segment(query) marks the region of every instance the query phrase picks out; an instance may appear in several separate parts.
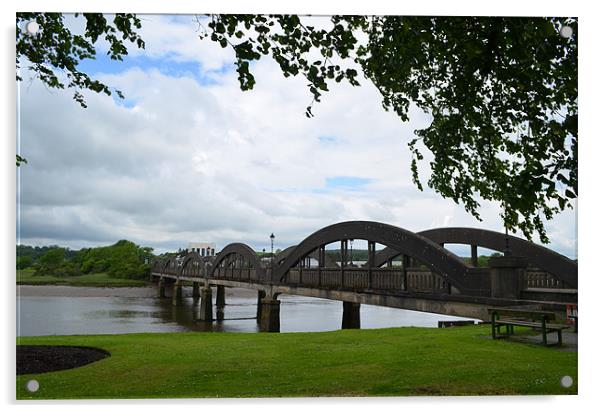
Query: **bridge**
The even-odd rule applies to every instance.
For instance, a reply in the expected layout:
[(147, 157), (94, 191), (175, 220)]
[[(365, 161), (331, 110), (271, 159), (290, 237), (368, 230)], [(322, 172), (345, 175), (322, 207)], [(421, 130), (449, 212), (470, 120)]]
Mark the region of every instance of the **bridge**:
[[(182, 283), (192, 282), (194, 298), (200, 298), (200, 319), (209, 322), (213, 321), (212, 285), (217, 287), (216, 307), (225, 306), (225, 287), (240, 287), (257, 290), (257, 318), (262, 332), (278, 332), (280, 328), (280, 302), (277, 297), (282, 294), (306, 296), (343, 301), (342, 328), (360, 328), (360, 305), (367, 304), (487, 320), (487, 308), (493, 306), (516, 307), (554, 311), (558, 318), (566, 320), (567, 306), (577, 305), (578, 269), (576, 262), (551, 250), (520, 238), (492, 231), (472, 228), (439, 228), (416, 233), (387, 224), (367, 221), (348, 221), (322, 228), (300, 242), (267, 259), (261, 259), (251, 247), (242, 243), (230, 243), (214, 257), (203, 257), (194, 251), (183, 257), (173, 257), (152, 262), (151, 280), (158, 280), (161, 297), (165, 297), (166, 284), (172, 284), (172, 301), (175, 306), (182, 304)], [(363, 266), (354, 265), (349, 254), (349, 241), (366, 240), (368, 247), (368, 260)], [(478, 267), (478, 247), (503, 252), (504, 256), (490, 257), (488, 267)], [(451, 244), (470, 245), (471, 255), (469, 263), (445, 248)], [(338, 261), (326, 253), (326, 245), (340, 245)], [(385, 247), (377, 251), (377, 244)]]

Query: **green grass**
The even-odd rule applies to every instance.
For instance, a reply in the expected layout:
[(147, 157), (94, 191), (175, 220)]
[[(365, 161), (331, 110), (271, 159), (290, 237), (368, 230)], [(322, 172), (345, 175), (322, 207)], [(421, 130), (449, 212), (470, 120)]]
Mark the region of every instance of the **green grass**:
[[(235, 333), (190, 333), (28, 337), (18, 338), (18, 344), (78, 345), (103, 348), (111, 353), (111, 357), (76, 369), (17, 377), (17, 399), (235, 397), (357, 396), (537, 394), (577, 394), (577, 354), (541, 346), (490, 339), (488, 326), (477, 326), (448, 329), (402, 328), (367, 330), (346, 330), (323, 333), (291, 333), (269, 334)], [(36, 394), (25, 391), (26, 382), (33, 378), (39, 381), (40, 389)], [(560, 384), (561, 376), (570, 375), (575, 381), (571, 388), (565, 389)]]
[(29, 268), (24, 270), (17, 270), (17, 284), (36, 285), (61, 285), (78, 286), (101, 287), (131, 287), (144, 286), (148, 283), (142, 280), (114, 278), (110, 277), (105, 273), (88, 274), (72, 277), (59, 277), (46, 275), (38, 276), (34, 275), (34, 271)]

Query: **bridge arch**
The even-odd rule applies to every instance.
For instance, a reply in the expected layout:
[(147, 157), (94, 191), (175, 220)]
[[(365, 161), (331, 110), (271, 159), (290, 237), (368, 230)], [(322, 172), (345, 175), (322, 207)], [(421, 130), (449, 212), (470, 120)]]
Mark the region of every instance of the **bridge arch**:
[(383, 223), (367, 221), (349, 221), (328, 226), (313, 233), (296, 246), (274, 270), (271, 280), (282, 283), (288, 271), (311, 252), (325, 245), (339, 240), (358, 239), (364, 239), (390, 247), (394, 250), (423, 262), (430, 270), (440, 275), (448, 282), (462, 293), (470, 293), (474, 290), (481, 290), (472, 286), (467, 272), (469, 267), (458, 257), (427, 238), (404, 229)]
[(274, 260), (274, 265), (278, 265), (282, 263), (287, 257), (296, 247), (296, 245), (294, 245), (288, 247), (276, 254), (275, 253)]
[(165, 262), (162, 273), (176, 276), (179, 275), (179, 264), (177, 258), (177, 256), (173, 256), (168, 259)]
[(161, 258), (157, 258), (153, 260), (151, 268), (151, 271), (154, 272), (162, 273), (165, 267), (165, 260)]
[(213, 257), (201, 256), (197, 251), (192, 251), (186, 255), (180, 267), (180, 275), (203, 277), (205, 277), (207, 270), (207, 266), (211, 264), (211, 258)]
[(261, 261), (253, 249), (247, 245), (242, 243), (232, 243), (223, 248), (216, 257), (211, 267), (208, 272), (208, 277), (212, 278), (215, 277), (215, 272), (221, 264), (230, 258), (230, 256), (235, 255), (241, 256), (257, 271), (257, 276), (261, 279), (265, 271), (265, 268)]
[[(279, 265), (287, 258), (289, 254), (293, 252), (297, 245), (293, 245), (286, 248), (279, 253), (275, 255), (274, 260), (274, 264), (275, 266)], [(324, 257), (326, 266), (330, 266), (332, 267), (336, 266), (336, 262), (329, 256), (327, 255)], [(319, 256), (318, 252), (314, 250), (308, 256), (315, 259), (319, 261)]]
[[(561, 280), (573, 288), (578, 288), (578, 266), (574, 261), (547, 248), (509, 234), (508, 239), (508, 246), (514, 255), (525, 257), (533, 265)], [(501, 252), (506, 249), (506, 235), (502, 233), (484, 229), (456, 227), (432, 229), (416, 233), (427, 238), (437, 244), (453, 244), (474, 245)], [(380, 266), (401, 253), (392, 248), (385, 248), (375, 256), (375, 266)]]

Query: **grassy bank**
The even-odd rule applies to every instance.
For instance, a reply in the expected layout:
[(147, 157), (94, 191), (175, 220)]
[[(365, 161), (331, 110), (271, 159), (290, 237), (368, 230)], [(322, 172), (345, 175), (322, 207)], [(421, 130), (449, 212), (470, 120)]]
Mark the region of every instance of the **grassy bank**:
[[(23, 337), (18, 340), (19, 344), (75, 345), (97, 347), (110, 351), (111, 357), (77, 369), (17, 377), (17, 395), (18, 399), (87, 398), (128, 398), (334, 396), (456, 395), (513, 394), (577, 394), (577, 354), (534, 345), (491, 340), (487, 325), (449, 329), (405, 328), (369, 330), (348, 330), (323, 333), (284, 333), (276, 334), (208, 333), (144, 334), (81, 336)], [(40, 382), (38, 393), (27, 393), (25, 383), (33, 377)], [(570, 375), (576, 381), (570, 389), (560, 386), (561, 376)]]
[(36, 285), (62, 285), (77, 286), (100, 287), (134, 287), (147, 285), (144, 280), (112, 278), (105, 273), (87, 274), (73, 277), (59, 277), (44, 275), (34, 275), (34, 271), (30, 269), (24, 270), (17, 270), (17, 284)]

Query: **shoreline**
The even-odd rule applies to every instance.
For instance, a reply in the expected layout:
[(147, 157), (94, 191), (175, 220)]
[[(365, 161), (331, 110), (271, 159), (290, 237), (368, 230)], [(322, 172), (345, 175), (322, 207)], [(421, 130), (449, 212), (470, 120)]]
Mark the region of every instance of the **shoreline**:
[[(105, 287), (83, 286), (53, 285), (39, 285), (17, 284), (17, 298), (22, 297), (121, 297), (144, 298), (155, 298), (159, 295), (157, 286), (126, 287)], [(233, 296), (247, 298), (252, 298), (257, 297), (257, 292), (254, 290), (238, 288), (226, 288), (226, 296)], [(185, 296), (192, 296), (192, 287), (183, 286), (183, 291)]]

